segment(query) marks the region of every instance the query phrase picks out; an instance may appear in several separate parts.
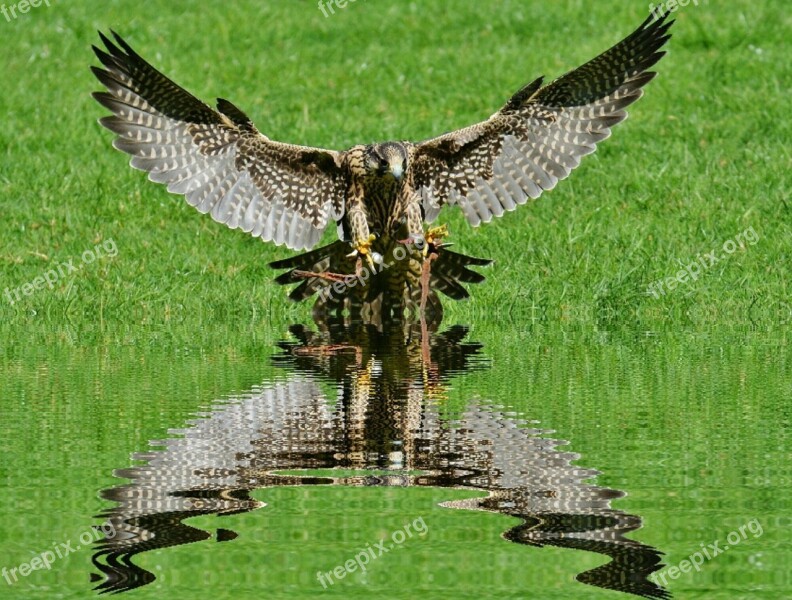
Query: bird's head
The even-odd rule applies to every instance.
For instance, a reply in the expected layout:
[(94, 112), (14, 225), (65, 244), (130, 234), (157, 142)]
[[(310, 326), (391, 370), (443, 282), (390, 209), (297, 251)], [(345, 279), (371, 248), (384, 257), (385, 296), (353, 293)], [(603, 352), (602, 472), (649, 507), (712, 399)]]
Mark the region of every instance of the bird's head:
[(406, 147), (402, 144), (394, 142), (388, 142), (379, 144), (372, 144), (366, 147), (364, 153), (364, 165), (366, 173), (373, 176), (382, 177), (391, 176), (398, 181), (402, 179), (407, 169), (408, 156)]

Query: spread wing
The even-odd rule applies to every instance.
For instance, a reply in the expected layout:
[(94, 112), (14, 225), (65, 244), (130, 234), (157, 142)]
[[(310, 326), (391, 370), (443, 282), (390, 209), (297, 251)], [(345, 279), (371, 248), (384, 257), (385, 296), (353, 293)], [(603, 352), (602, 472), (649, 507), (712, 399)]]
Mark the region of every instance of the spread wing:
[(552, 188), (578, 165), (582, 156), (594, 152), (597, 143), (609, 137), (611, 127), (628, 117), (624, 109), (642, 95), (642, 89), (657, 73), (648, 71), (665, 53), (659, 50), (671, 36), (667, 32), (673, 21), (667, 21), (666, 13), (656, 19), (650, 17), (632, 34), (596, 58), (542, 88), (542, 78), (537, 79), (516, 93), (502, 109), (484, 122), (425, 141), (416, 146), (413, 161), (414, 186), (420, 191), (427, 221), (433, 221), (443, 204), (459, 205), (471, 225), (476, 226), (504, 213)]
[(246, 115), (228, 101), (219, 99), (216, 111), (196, 98), (152, 67), (114, 32), (116, 45), (100, 33), (107, 52), (94, 46), (94, 51), (106, 69), (91, 67), (94, 73), (108, 91), (94, 93), (94, 98), (114, 113), (99, 122), (118, 135), (112, 145), (132, 156), (131, 166), (148, 172), (152, 181), (166, 184), (170, 192), (184, 195), (190, 205), (232, 228), (239, 228), (252, 235), (297, 250), (314, 247), (330, 218), (339, 219), (343, 211), (344, 184), (340, 168), (341, 155), (333, 151), (274, 142), (258, 132)]

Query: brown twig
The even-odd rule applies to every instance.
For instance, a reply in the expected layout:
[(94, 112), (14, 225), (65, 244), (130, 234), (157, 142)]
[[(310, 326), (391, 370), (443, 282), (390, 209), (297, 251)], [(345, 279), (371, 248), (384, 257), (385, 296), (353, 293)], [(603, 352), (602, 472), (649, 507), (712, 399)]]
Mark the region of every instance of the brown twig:
[(431, 264), (438, 256), (437, 252), (431, 251), (424, 260), (422, 267), (421, 282), (421, 298), (420, 307), (421, 315), (423, 316), (425, 312), (426, 304), (427, 303), (430, 290)]
[(349, 275), (345, 275), (331, 272), (314, 272), (298, 270), (293, 271), (293, 277), (309, 279), (307, 278), (317, 278), (334, 282), (345, 282)]
[(431, 267), (431, 263), (437, 258), (438, 254), (431, 249), (430, 252), (424, 260), (422, 267), (421, 282), (420, 322), (421, 330), (421, 336), (422, 356), (425, 365), (431, 363), (431, 356), (429, 340), (429, 334), (426, 319), (426, 315), (425, 311), (430, 291)]

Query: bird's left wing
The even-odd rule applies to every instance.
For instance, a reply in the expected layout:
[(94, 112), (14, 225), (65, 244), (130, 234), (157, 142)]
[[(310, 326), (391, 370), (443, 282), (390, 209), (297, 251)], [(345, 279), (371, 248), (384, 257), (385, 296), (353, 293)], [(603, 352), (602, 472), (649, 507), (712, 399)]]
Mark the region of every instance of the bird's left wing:
[(260, 133), (245, 114), (228, 101), (220, 99), (215, 111), (151, 66), (114, 32), (115, 43), (99, 33), (108, 51), (93, 47), (104, 68), (92, 67), (93, 72), (108, 91), (95, 93), (94, 98), (113, 112), (113, 116), (102, 118), (100, 123), (117, 134), (114, 146), (132, 156), (131, 166), (148, 172), (152, 181), (166, 184), (170, 192), (184, 195), (190, 205), (232, 228), (239, 228), (252, 235), (297, 250), (314, 247), (330, 219), (340, 219), (343, 213), (344, 181), (340, 167), (341, 155), (334, 151), (275, 142)]
[(673, 21), (666, 21), (667, 13), (655, 19), (652, 15), (632, 34), (596, 58), (542, 88), (542, 78), (537, 79), (516, 93), (502, 109), (484, 122), (416, 144), (412, 165), (414, 186), (421, 193), (426, 221), (433, 221), (443, 204), (459, 205), (471, 225), (476, 226), (504, 213), (552, 188), (579, 164), (581, 157), (594, 151), (597, 143), (610, 136), (610, 128), (626, 118), (625, 108), (642, 96), (642, 88), (656, 73), (647, 70), (665, 54), (660, 49), (670, 37), (667, 32)]

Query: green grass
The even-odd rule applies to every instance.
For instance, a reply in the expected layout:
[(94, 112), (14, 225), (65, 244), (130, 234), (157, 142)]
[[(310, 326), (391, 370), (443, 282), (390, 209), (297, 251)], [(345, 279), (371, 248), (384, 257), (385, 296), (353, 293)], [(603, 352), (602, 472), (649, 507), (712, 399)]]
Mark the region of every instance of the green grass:
[[(262, 131), (274, 139), (336, 148), (383, 139), (421, 139), (486, 118), (523, 84), (541, 74), (553, 78), (591, 58), (634, 29), (647, 14), (642, 2), (436, 2), (356, 2), (326, 19), (314, 2), (164, 3), (51, 3), (8, 22), (0, 18), (5, 60), (0, 74), (3, 158), (0, 162), (0, 317), (21, 325), (29, 322), (160, 321), (174, 319), (306, 320), (310, 307), (288, 303), (285, 289), (272, 284), (267, 262), (290, 254), (217, 224), (126, 165), (128, 158), (110, 147), (112, 135), (95, 122), (106, 113), (89, 95), (100, 87), (90, 72), (97, 29), (113, 28), (166, 74), (207, 102), (225, 96), (247, 111)], [(468, 303), (445, 303), (452, 316), (469, 322), (500, 310), (519, 316), (662, 321), (670, 316), (682, 322), (728, 320), (735, 314), (771, 324), (789, 320), (792, 203), (789, 199), (790, 140), (789, 102), (784, 83), (792, 80), (788, 34), (791, 19), (783, 1), (704, 3), (679, 10), (669, 53), (656, 67), (660, 74), (615, 134), (550, 194), (475, 231), (451, 208), (443, 212), (458, 250), (496, 260)], [(657, 299), (646, 293), (648, 283), (676, 274), (681, 265), (717, 247), (752, 226), (760, 238), (703, 273), (700, 279)], [(21, 286), (104, 240), (114, 240), (119, 252), (11, 305), (2, 290)]]

